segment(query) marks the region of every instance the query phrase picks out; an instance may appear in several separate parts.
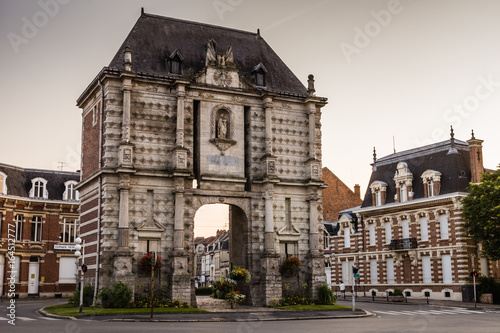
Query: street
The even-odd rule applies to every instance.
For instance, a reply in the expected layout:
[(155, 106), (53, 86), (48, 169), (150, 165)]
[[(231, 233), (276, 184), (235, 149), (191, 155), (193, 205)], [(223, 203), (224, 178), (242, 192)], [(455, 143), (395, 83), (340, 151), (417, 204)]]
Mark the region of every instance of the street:
[[(160, 331), (171, 332), (308, 332), (435, 332), (443, 333), (448, 332), (454, 333), (472, 331), (486, 333), (500, 331), (500, 310), (489, 310), (453, 307), (440, 307), (424, 305), (398, 304), (386, 304), (362, 302), (356, 303), (357, 307), (375, 313), (374, 317), (313, 320), (256, 321), (244, 322), (136, 322), (118, 321), (103, 321), (98, 318), (88, 318), (76, 320), (48, 318), (40, 315), (36, 312), (40, 307), (65, 302), (61, 300), (48, 299), (50, 300), (16, 300), (16, 326), (8, 325), (7, 310), (8, 303), (5, 299), (0, 304), (0, 332), (65, 332), (69, 333), (92, 332), (156, 332)], [(338, 301), (342, 305), (350, 305), (350, 301)], [(215, 312), (213, 318), (218, 317)]]

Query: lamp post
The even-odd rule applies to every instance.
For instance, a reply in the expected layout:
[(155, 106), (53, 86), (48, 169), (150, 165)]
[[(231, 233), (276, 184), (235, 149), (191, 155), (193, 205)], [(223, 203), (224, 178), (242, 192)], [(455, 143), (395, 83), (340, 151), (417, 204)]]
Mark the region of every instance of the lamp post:
[[(83, 300), (84, 274), (84, 269), (83, 271), (84, 262), (85, 248), (84, 250), (85, 245), (85, 241), (79, 237), (75, 239), (76, 246), (75, 244), (75, 257), (78, 258), (82, 255), (82, 264), (80, 267), (80, 299), (79, 310), (80, 314), (82, 312)], [(82, 252), (79, 251), (82, 250)]]

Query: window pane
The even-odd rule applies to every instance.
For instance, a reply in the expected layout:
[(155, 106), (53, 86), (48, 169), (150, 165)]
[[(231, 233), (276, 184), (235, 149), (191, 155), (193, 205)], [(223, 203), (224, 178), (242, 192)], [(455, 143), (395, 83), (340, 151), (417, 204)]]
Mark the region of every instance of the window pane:
[(389, 258), (386, 260), (387, 276), (387, 283), (389, 284), (393, 284), (395, 283), (394, 276), (394, 262), (393, 258)]
[(421, 236), (421, 240), (424, 241), (428, 241), (428, 229), (427, 218), (425, 217), (420, 217), (420, 222)]
[(403, 238), (409, 238), (409, 222), (406, 218), (405, 220), (402, 220), (402, 228)]
[(375, 226), (374, 224), (370, 224), (369, 227), (369, 233), (370, 245), (375, 245)]
[(430, 256), (423, 256), (422, 259), (422, 263), (423, 279), (423, 283), (432, 283), (431, 267)]
[(370, 270), (371, 284), (378, 284), (378, 280), (377, 265), (377, 260), (375, 259), (371, 259), (370, 262)]
[(390, 244), (392, 239), (391, 226), (391, 222), (386, 222), (385, 225), (385, 230), (386, 244)]
[(440, 216), (439, 214), (440, 229), (440, 233), (441, 239), (447, 239), (449, 238), (448, 229), (448, 219), (446, 214), (441, 214)]
[(452, 275), (451, 256), (449, 255), (442, 255), (442, 265), (443, 279), (443, 283), (452, 283)]

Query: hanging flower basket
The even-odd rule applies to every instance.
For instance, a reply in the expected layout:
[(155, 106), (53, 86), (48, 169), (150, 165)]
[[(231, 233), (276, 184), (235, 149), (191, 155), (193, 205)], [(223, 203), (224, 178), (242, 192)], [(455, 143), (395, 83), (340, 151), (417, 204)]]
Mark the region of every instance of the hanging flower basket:
[(247, 269), (236, 266), (232, 269), (232, 270), (229, 275), (230, 278), (236, 281), (240, 281), (249, 282), (251, 278), (251, 276), (248, 270)]
[(295, 257), (288, 257), (283, 263), (281, 267), (280, 268), (280, 272), (282, 275), (289, 276), (295, 276), (300, 272), (301, 268), (301, 264), (299, 259)]
[[(141, 270), (145, 272), (151, 272), (154, 258), (152, 253), (148, 253), (142, 257), (140, 265)], [(163, 259), (158, 255), (156, 255), (156, 264), (154, 267), (155, 270), (161, 268), (162, 264), (161, 260)]]

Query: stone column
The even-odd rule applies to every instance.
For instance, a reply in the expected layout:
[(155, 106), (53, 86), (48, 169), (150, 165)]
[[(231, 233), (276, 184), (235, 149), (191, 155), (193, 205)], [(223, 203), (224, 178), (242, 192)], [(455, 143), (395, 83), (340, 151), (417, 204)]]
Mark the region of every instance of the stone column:
[(268, 189), (265, 193), (264, 197), (265, 203), (265, 253), (275, 253), (274, 242), (274, 232), (273, 209), (273, 193), (272, 189)]
[(315, 146), (315, 125), (316, 107), (315, 103), (310, 102), (307, 106), (309, 118), (309, 158), (314, 159), (316, 159)]
[[(184, 235), (183, 222), (184, 200), (184, 188), (178, 185), (175, 191), (175, 202), (174, 225), (174, 251), (183, 253), (183, 241)], [(178, 179), (182, 181), (184, 179)], [(177, 183), (180, 184), (179, 180)]]
[(177, 147), (184, 147), (184, 134), (185, 102), (185, 85), (179, 84), (177, 87), (176, 97), (177, 95), (177, 110), (176, 139), (176, 143)]
[(129, 244), (129, 194), (130, 188), (128, 175), (122, 175), (120, 180), (119, 193), (120, 197), (119, 202), (120, 202), (119, 213), (118, 238), (118, 247), (121, 249), (127, 249)]
[(122, 128), (122, 142), (127, 144), (130, 140), (130, 127), (131, 105), (131, 93), (132, 85), (130, 77), (123, 77), (122, 80), (123, 102)]
[(266, 155), (272, 155), (272, 124), (273, 106), (273, 102), (272, 97), (267, 97), (264, 99), (265, 117), (265, 149)]
[(309, 200), (309, 208), (310, 230), (309, 229), (310, 236), (310, 253), (314, 255), (319, 254), (319, 237), (317, 221), (318, 220), (317, 215), (317, 205), (318, 205), (317, 201), (318, 199), (316, 194), (312, 194)]

